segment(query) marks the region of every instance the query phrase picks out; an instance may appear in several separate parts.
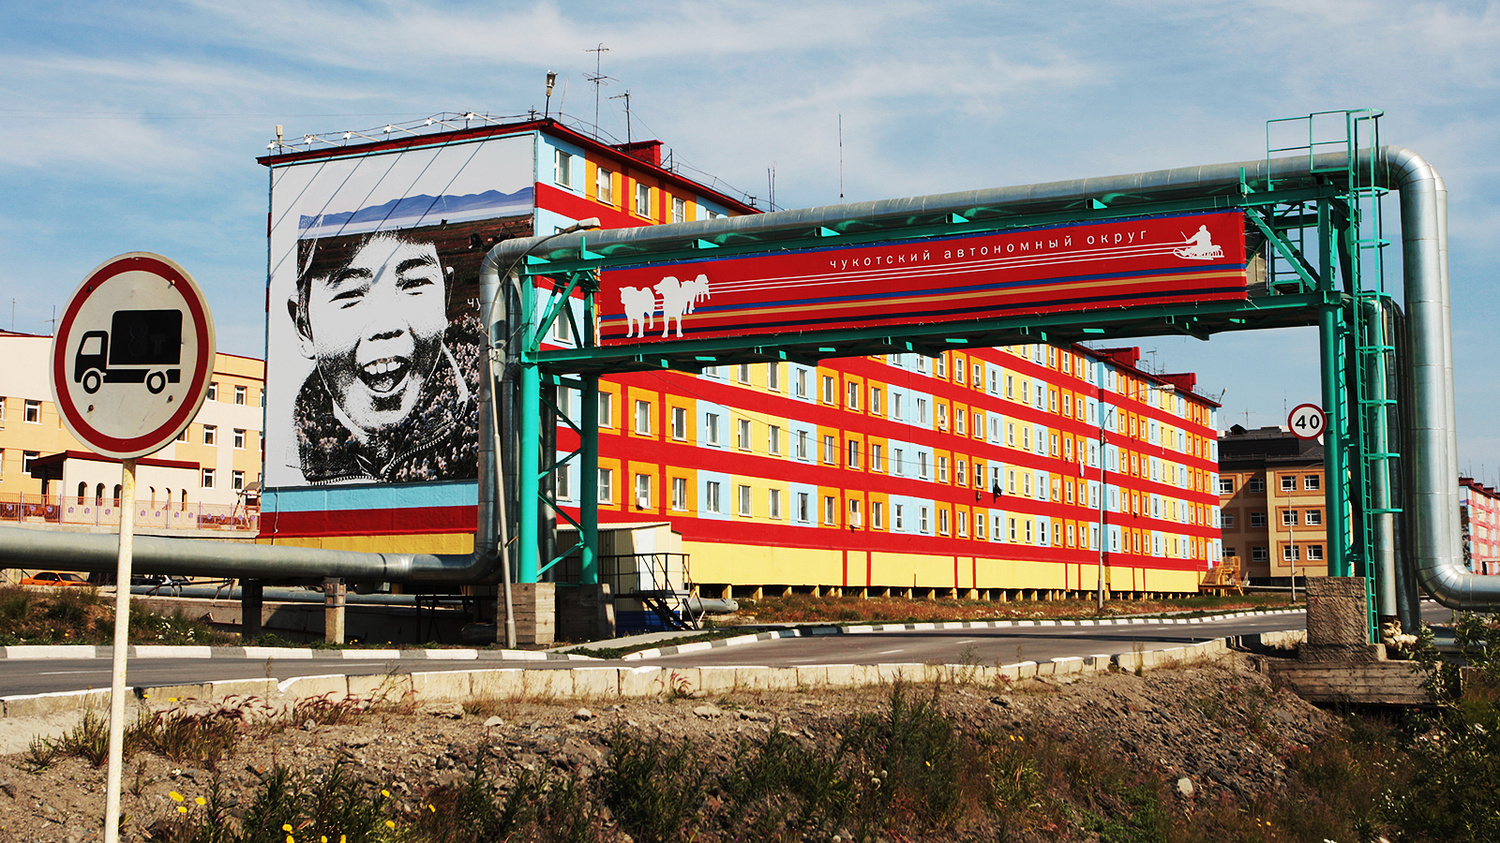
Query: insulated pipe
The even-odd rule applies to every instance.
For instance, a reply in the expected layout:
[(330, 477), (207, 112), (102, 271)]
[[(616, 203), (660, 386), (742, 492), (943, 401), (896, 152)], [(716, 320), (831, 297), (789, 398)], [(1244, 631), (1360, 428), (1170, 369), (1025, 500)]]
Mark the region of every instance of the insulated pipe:
[[(1374, 172), (1379, 186), (1399, 190), (1403, 241), (1403, 276), (1412, 376), (1412, 427), (1406, 434), (1407, 503), (1413, 511), (1414, 534), (1409, 537), (1419, 581), (1438, 601), (1451, 608), (1472, 609), (1500, 606), (1500, 577), (1478, 577), (1464, 570), (1458, 548), (1456, 421), (1453, 400), (1452, 357), (1446, 258), (1446, 189), (1435, 169), (1410, 149), (1388, 146), (1360, 153), (1359, 170)], [(592, 233), (587, 244), (591, 251), (616, 258), (635, 257), (647, 263), (655, 253), (688, 249), (700, 240), (721, 245), (753, 245), (808, 237), (824, 228), (851, 234), (876, 233), (904, 225), (939, 223), (954, 213), (972, 221), (989, 221), (1025, 214), (1082, 210), (1094, 199), (1118, 211), (1150, 201), (1236, 194), (1242, 185), (1310, 186), (1338, 177), (1350, 164), (1345, 153), (1326, 153), (1311, 158), (1293, 157), (1173, 169), (1142, 173), (795, 210)], [(527, 252), (554, 259), (574, 258), (585, 243), (579, 235), (555, 237), (547, 250), (538, 237), (501, 242), (491, 251), (497, 261), (516, 260)]]

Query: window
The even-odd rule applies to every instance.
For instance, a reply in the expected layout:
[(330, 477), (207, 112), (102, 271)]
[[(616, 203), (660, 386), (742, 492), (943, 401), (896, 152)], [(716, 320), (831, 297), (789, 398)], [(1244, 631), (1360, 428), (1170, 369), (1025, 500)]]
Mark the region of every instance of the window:
[(638, 216), (651, 217), (650, 188), (647, 184), (637, 183), (635, 194), (635, 212)]
[(243, 450), (246, 445), (246, 430), (242, 429), (233, 429), (233, 448), (237, 450)]
[(680, 477), (675, 477), (671, 479), (671, 506), (674, 511), (685, 511), (687, 507), (687, 482), (686, 478)]
[(635, 504), (637, 508), (646, 509), (651, 507), (651, 475), (637, 473), (634, 478), (634, 488)]
[(831, 376), (823, 376), (822, 380), (823, 388), (823, 403), (832, 405), (836, 403), (835, 395), (836, 391), (835, 379)]
[(870, 400), (869, 407), (871, 414), (877, 415), (881, 413), (882, 399), (882, 390), (877, 387), (871, 387), (870, 392)]
[(1322, 515), (1321, 510), (1313, 509), (1305, 510), (1305, 518), (1307, 526), (1319, 526), (1322, 522)]
[(831, 526), (835, 524), (837, 502), (835, 497), (831, 496), (825, 496), (823, 500), (824, 504), (823, 509), (823, 524)]
[(598, 425), (602, 428), (613, 428), (613, 393), (601, 390), (598, 394)]
[(1263, 478), (1256, 477), (1258, 478), (1251, 478), (1247, 484), (1247, 491), (1254, 493), (1261, 493), (1265, 492), (1265, 482)]
[(903, 420), (904, 416), (904, 395), (897, 393), (892, 395), (892, 418), (895, 420)]
[(554, 183), (562, 187), (571, 188), (573, 184), (573, 155), (559, 149), (554, 151)]
[(41, 456), (39, 451), (23, 451), (23, 473), (30, 474), (32, 462)]
[(1219, 479), (1219, 493), (1222, 495), (1226, 495), (1233, 494), (1234, 490), (1234, 482), (1233, 478), (1224, 477)]
[(1235, 515), (1228, 513), (1224, 513), (1222, 516), (1222, 527), (1225, 529), (1232, 529), (1235, 525)]
[(846, 394), (847, 392), (847, 405), (848, 409), (856, 411), (859, 409), (859, 384), (851, 382), (847, 384)]
[(234, 404), (239, 405), (246, 405), (247, 401), (247, 387), (242, 385), (236, 385), (234, 388)]
[(948, 460), (947, 456), (937, 456), (937, 465), (938, 481), (942, 483), (947, 483), (949, 479)]
[(705, 506), (707, 511), (719, 514), (723, 513), (721, 497), (721, 490), (720, 483), (716, 481), (710, 481), (705, 484)]
[(24, 413), (23, 418), (25, 423), (39, 424), (41, 421), (41, 402), (38, 400), (25, 399), (24, 404)]
[(871, 525), (873, 529), (883, 529), (884, 504), (878, 500), (871, 503), (871, 516), (872, 520)]
[(206, 489), (214, 487), (215, 473), (215, 469), (209, 468), (205, 468), (201, 470), (202, 477), (201, 486)]
[(1291, 492), (1296, 490), (1296, 485), (1297, 477), (1288, 475), (1290, 476), (1282, 476), (1280, 479), (1280, 483), (1281, 491), (1286, 492)]
[(740, 383), (745, 384), (751, 383), (750, 364), (739, 364), (737, 371), (737, 378)]
[(1294, 545), (1285, 545), (1283, 548), (1283, 561), (1298, 561), (1300, 558), (1300, 548)]
[(940, 509), (938, 512), (938, 530), (940, 535), (949, 535), (950, 529), (950, 512), (946, 509)]
[[(959, 511), (957, 517), (957, 535), (960, 537), (967, 537), (968, 533), (968, 512)], [(961, 372), (961, 369), (956, 368), (955, 372)]]
[(639, 400), (635, 402), (635, 433), (648, 436), (651, 432), (651, 404), (647, 401)]
[(216, 445), (216, 425), (209, 425), (205, 424), (203, 427), (203, 445)]
[(672, 435), (675, 440), (681, 441), (686, 439), (687, 413), (685, 407), (672, 407), (671, 412)]
[(966, 435), (966, 425), (967, 413), (961, 411), (955, 412), (955, 433), (959, 435)]
[(717, 447), (720, 443), (720, 419), (719, 415), (710, 413), (705, 416), (705, 440), (708, 445)]
[(795, 458), (802, 461), (810, 461), (811, 458), (809, 450), (810, 442), (810, 437), (808, 431), (797, 431), (795, 439)]
[(780, 376), (779, 378), (780, 369), (779, 364), (773, 363), (769, 363), (767, 369), (767, 375), (766, 386), (769, 391), (780, 392)]
[(1262, 512), (1252, 512), (1250, 515), (1250, 526), (1253, 528), (1262, 528), (1266, 526), (1266, 514)]
[(948, 427), (948, 408), (946, 404), (939, 404), (937, 407), (937, 418), (939, 430), (946, 431)]
[(857, 442), (851, 440), (848, 444), (848, 467), (852, 469), (858, 469), (860, 465), (859, 447)]
[(599, 468), (598, 474), (597, 501), (600, 503), (609, 504), (613, 502), (613, 470), (608, 468)]
[(795, 382), (795, 395), (799, 398), (808, 398), (808, 371), (797, 368)]
[(1323, 545), (1309, 545), (1306, 547), (1307, 553), (1307, 559), (1310, 561), (1323, 561)]
[(217, 400), (217, 382), (210, 382), (206, 397), (207, 400)]
[(836, 463), (836, 441), (834, 435), (825, 435), (823, 438), (823, 461), (825, 464), (832, 465)]
[(685, 201), (679, 197), (672, 197), (672, 222), (677, 223), (686, 221), (686, 216)]
[(174, 441), (181, 442), (188, 442), (188, 430), (189, 426), (185, 426), (179, 433)]
[(555, 487), (555, 492), (557, 499), (566, 501), (572, 500), (570, 474), (567, 465), (557, 468), (553, 473)]
[(739, 513), (742, 516), (751, 516), (751, 487), (747, 485), (740, 485), (736, 488), (738, 489)]
[(1296, 510), (1284, 510), (1282, 513), (1282, 526), (1296, 526), (1298, 523), (1298, 514)]
[(768, 517), (777, 520), (781, 519), (781, 490), (777, 489), (770, 489), (768, 492)]
[(598, 169), (596, 176), (596, 197), (599, 202), (612, 205), (614, 204), (612, 185), (612, 172), (602, 167)]
[(231, 488), (235, 491), (242, 491), (245, 487), (245, 472), (240, 470), (236, 470), (232, 472), (232, 483)]
[(1308, 475), (1304, 477), (1304, 489), (1310, 491), (1315, 491), (1320, 489), (1320, 477), (1317, 475)]
[(883, 470), (883, 454), (881, 445), (872, 443), (870, 446), (870, 470), (879, 472)]
[(751, 422), (747, 419), (739, 419), (738, 425), (737, 447), (741, 450), (747, 451), (751, 449)]
[(897, 531), (904, 531), (904, 520), (905, 510), (904, 505), (900, 504), (893, 504), (893, 529)]
[(0, 422), (4, 422), (5, 418), (6, 398), (0, 395)]
[(967, 462), (961, 459), (956, 461), (955, 472), (955, 484), (959, 486), (967, 486)]

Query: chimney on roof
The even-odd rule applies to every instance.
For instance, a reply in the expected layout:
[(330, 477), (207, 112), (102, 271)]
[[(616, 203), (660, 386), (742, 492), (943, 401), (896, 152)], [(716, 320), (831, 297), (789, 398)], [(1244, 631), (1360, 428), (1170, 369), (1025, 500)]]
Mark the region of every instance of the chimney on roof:
[(1178, 389), (1185, 392), (1194, 392), (1196, 385), (1197, 377), (1196, 373), (1182, 373), (1164, 374), (1158, 376)]
[(625, 154), (654, 166), (661, 167), (663, 143), (659, 140), (644, 140), (613, 145), (613, 148)]
[(1116, 364), (1136, 369), (1141, 355), (1140, 347), (1122, 347), (1120, 348), (1098, 349), (1097, 353), (1107, 358)]

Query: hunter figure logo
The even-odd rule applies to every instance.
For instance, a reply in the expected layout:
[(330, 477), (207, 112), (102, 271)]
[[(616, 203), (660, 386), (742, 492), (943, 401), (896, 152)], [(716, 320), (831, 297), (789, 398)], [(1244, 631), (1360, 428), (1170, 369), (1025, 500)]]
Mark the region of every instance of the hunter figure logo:
[(1191, 260), (1209, 260), (1223, 258), (1223, 249), (1212, 242), (1212, 236), (1205, 225), (1201, 225), (1198, 231), (1194, 235), (1183, 238), (1185, 245), (1174, 249), (1172, 253), (1181, 258)]
[[(670, 336), (672, 319), (676, 320), (676, 337), (683, 337), (682, 322), (685, 315), (692, 313), (697, 302), (710, 298), (709, 282), (705, 274), (687, 282), (681, 282), (674, 276), (666, 276), (654, 287), (621, 287), (620, 299), (628, 324), (627, 337), (637, 336), (644, 337), (644, 330), (654, 328), (654, 315), (659, 309), (662, 313), (663, 329), (662, 338)], [(657, 297), (660, 293), (660, 305)]]

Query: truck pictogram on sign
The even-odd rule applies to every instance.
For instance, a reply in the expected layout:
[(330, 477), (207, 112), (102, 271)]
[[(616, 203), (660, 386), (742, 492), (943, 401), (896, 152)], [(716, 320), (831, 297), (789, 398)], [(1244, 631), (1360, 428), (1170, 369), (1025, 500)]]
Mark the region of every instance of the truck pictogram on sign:
[(96, 393), (102, 383), (144, 383), (152, 394), (160, 394), (168, 383), (178, 383), (181, 376), (180, 362), (182, 345), (182, 312), (174, 309), (161, 310), (124, 310), (113, 313), (110, 331), (87, 331), (82, 337), (74, 358), (73, 379), (89, 394)]

